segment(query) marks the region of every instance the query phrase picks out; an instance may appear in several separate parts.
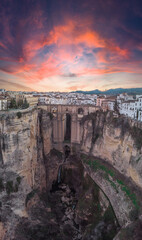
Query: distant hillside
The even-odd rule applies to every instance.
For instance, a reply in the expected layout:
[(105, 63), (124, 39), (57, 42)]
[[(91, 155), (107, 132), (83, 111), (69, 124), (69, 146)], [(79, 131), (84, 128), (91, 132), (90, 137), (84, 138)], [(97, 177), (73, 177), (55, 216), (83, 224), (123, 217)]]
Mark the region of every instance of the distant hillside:
[(78, 93), (91, 94), (102, 94), (111, 95), (115, 95), (123, 93), (126, 93), (134, 95), (138, 94), (142, 94), (142, 88), (117, 88), (115, 89), (110, 89), (105, 91), (101, 91), (97, 89), (90, 91), (80, 91), (82, 90), (74, 91)]

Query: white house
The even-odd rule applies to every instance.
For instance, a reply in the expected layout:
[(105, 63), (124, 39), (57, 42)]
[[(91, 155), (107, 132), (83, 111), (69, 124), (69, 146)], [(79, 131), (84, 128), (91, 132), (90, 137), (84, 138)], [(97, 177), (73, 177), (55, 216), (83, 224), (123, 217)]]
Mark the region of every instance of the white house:
[(38, 99), (38, 103), (43, 104), (50, 104), (50, 98), (45, 96), (40, 96)]
[(4, 89), (0, 89), (0, 94), (2, 94), (6, 92), (6, 90)]
[(0, 99), (0, 110), (7, 110), (8, 103), (7, 99), (1, 98)]
[(130, 101), (125, 101), (120, 104), (119, 105), (119, 110), (120, 114), (123, 114), (129, 117), (134, 118), (136, 117), (135, 104), (135, 100), (128, 100)]

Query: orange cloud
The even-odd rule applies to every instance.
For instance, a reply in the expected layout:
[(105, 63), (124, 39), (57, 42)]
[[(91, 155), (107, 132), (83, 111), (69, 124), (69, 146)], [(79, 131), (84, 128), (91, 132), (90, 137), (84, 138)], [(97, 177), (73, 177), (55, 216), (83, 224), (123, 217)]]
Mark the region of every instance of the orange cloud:
[[(67, 75), (73, 76), (74, 73), (79, 76), (88, 75), (101, 75), (113, 73), (117, 73), (123, 71), (128, 72), (132, 72), (131, 67), (121, 66), (117, 66), (117, 63), (125, 58), (129, 59), (129, 50), (121, 48), (115, 43), (113, 39), (108, 40), (103, 37), (98, 33), (92, 29), (91, 21), (87, 21), (87, 24), (84, 19), (84, 21), (80, 23), (75, 20), (68, 19), (64, 25), (54, 26), (52, 30), (47, 33), (35, 33), (32, 38), (29, 38), (23, 46), (23, 56), (19, 57), (17, 61), (17, 66), (10, 67), (10, 73), (23, 77), (26, 82), (33, 83), (42, 81), (42, 79), (52, 77), (50, 76), (62, 75), (66, 76)], [(39, 59), (38, 58), (37, 54), (39, 50), (44, 52), (44, 46), (50, 47), (48, 53)], [(94, 58), (94, 62), (90, 62), (92, 61), (87, 58), (87, 53), (91, 54)], [(42, 22), (39, 23), (39, 28), (43, 28)], [(94, 48), (99, 49), (94, 53)], [(50, 48), (52, 45), (52, 49)], [(37, 24), (38, 26), (38, 19)]]
[(83, 89), (87, 87), (87, 85), (77, 85), (79, 86), (74, 85), (76, 86), (71, 86), (65, 89), (72, 91), (75, 91), (79, 89)]
[(122, 49), (118, 46), (116, 45), (112, 39), (110, 40), (109, 41), (101, 36), (95, 31), (91, 29), (91, 24), (90, 22), (88, 27), (83, 21), (83, 23), (79, 23), (74, 20), (67, 20), (65, 25), (59, 25), (54, 27), (50, 32), (45, 35), (46, 34), (41, 34), (27, 41), (27, 42), (23, 48), (24, 53), (26, 57), (31, 58), (35, 56), (37, 51), (45, 46), (49, 46), (54, 45), (59, 48), (62, 47), (72, 46), (75, 45), (75, 46), (83, 44), (87, 47), (92, 48), (105, 48), (109, 50), (110, 52), (115, 53), (121, 56), (126, 57), (128, 56), (128, 50), (126, 49)]

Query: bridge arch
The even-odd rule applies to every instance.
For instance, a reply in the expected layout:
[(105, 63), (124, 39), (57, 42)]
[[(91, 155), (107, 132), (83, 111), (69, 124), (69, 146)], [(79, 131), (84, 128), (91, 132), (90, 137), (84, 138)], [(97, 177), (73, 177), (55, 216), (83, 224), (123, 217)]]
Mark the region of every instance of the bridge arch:
[(98, 109), (97, 108), (96, 106), (82, 105), (84, 106), (74, 105), (66, 105), (51, 104), (47, 105), (47, 111), (52, 113), (53, 115), (53, 137), (52, 137), (54, 148), (55, 148), (61, 151), (64, 151), (63, 147), (67, 142), (70, 146), (72, 151), (72, 147), (75, 145), (79, 146), (81, 139), (81, 129), (80, 122), (83, 116), (85, 115), (89, 112), (94, 112)]
[(78, 108), (78, 114), (81, 114), (81, 116), (84, 112), (83, 108)]
[(65, 130), (64, 141), (70, 142), (71, 140), (71, 114), (70, 113), (66, 113), (65, 118), (66, 119), (65, 122)]
[(69, 156), (71, 151), (70, 146), (66, 145), (64, 147), (64, 151), (65, 159), (69, 157), (67, 156)]

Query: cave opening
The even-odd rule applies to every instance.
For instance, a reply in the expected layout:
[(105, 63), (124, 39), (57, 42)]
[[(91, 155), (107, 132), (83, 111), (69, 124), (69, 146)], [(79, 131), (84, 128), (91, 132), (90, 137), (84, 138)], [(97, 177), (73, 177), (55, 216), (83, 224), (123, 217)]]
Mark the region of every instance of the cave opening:
[(66, 117), (65, 128), (65, 132), (64, 141), (70, 142), (71, 140), (71, 115), (68, 113), (66, 113)]
[(69, 157), (70, 153), (70, 148), (67, 144), (66, 146), (65, 144), (64, 149), (65, 160)]

